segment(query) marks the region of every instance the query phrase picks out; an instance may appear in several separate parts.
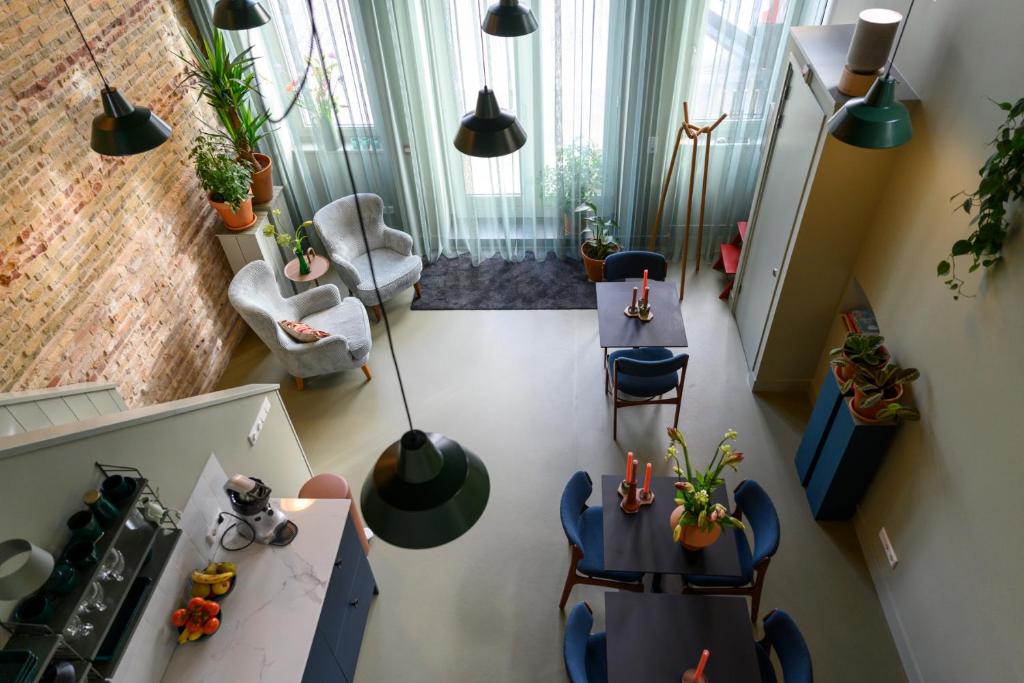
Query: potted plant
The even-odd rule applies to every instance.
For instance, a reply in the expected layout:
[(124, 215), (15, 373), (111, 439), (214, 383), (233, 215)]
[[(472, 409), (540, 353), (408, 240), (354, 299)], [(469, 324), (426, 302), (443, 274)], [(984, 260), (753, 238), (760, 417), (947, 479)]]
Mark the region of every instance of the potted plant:
[[(313, 220), (307, 220), (296, 228), (294, 236), (284, 233), (277, 232), (275, 226), (267, 225), (262, 232), (268, 236), (273, 236), (279, 246), (291, 249), (298, 259), (300, 275), (308, 275), (310, 271), (309, 261), (316, 255), (309, 245), (309, 239), (307, 227), (313, 225)], [(303, 244), (305, 241), (305, 249)]]
[(576, 213), (584, 214), (584, 221), (587, 226), (582, 233), (582, 241), (580, 251), (585, 267), (588, 278), (595, 283), (603, 280), (603, 272), (604, 260), (608, 255), (617, 252), (620, 248), (613, 235), (612, 230), (617, 230), (619, 226), (614, 219), (607, 220), (599, 216), (595, 205), (589, 202), (584, 202), (575, 209)]
[[(895, 417), (893, 411), (899, 412), (899, 408), (887, 409), (889, 405), (898, 404), (904, 393), (904, 385), (914, 381), (921, 375), (916, 368), (904, 368), (892, 363), (888, 363), (880, 368), (857, 367), (852, 383), (854, 394), (852, 405), (854, 413), (860, 418), (866, 421), (875, 421)], [(888, 418), (879, 418), (884, 409)]]
[[(326, 149), (335, 150), (340, 149), (340, 138), (337, 132), (333, 113), (335, 105), (338, 109), (347, 109), (348, 105), (341, 99), (340, 67), (334, 55), (326, 55), (326, 69), (321, 67), (319, 60), (311, 60), (307, 63), (309, 71), (303, 92), (303, 96), (298, 102), (298, 106), (307, 112), (317, 122), (315, 128), (319, 133)], [(293, 93), (300, 85), (300, 80), (294, 80), (284, 87), (286, 92)], [(333, 82), (334, 86), (329, 88), (329, 82)], [(350, 140), (350, 146), (355, 140)]]
[(250, 192), (251, 170), (249, 166), (235, 158), (231, 150), (210, 135), (199, 135), (196, 140), (188, 156), (194, 161), (197, 176), (202, 187), (207, 193), (210, 204), (217, 210), (228, 229), (238, 231), (251, 227), (257, 221), (252, 208), (252, 197)]
[(830, 361), (841, 384), (841, 389), (844, 394), (850, 391), (850, 383), (858, 366), (873, 368), (883, 367), (889, 359), (889, 354), (883, 345), (885, 338), (879, 335), (849, 333), (841, 346), (830, 350)]
[(187, 33), (183, 33), (191, 55), (177, 54), (186, 65), (185, 77), (181, 83), (195, 89), (211, 105), (233, 146), (239, 159), (252, 167), (254, 203), (263, 204), (271, 201), (273, 191), (271, 173), (272, 161), (269, 156), (255, 151), (255, 146), (266, 133), (261, 131), (269, 121), (269, 114), (255, 114), (248, 100), (249, 94), (254, 92), (255, 73), (252, 68), (255, 58), (251, 56), (251, 47), (232, 57), (228, 50), (222, 33), (214, 28), (212, 42), (203, 41), (201, 48)]
[[(725, 527), (744, 529), (743, 523), (731, 515), (723, 505), (711, 502), (711, 494), (725, 482), (720, 476), (726, 466), (736, 471), (744, 455), (735, 451), (733, 445), (738, 435), (734, 429), (726, 431), (707, 467), (699, 472), (691, 466), (685, 437), (678, 429), (671, 427), (667, 430), (670, 442), (665, 461), (671, 460), (677, 478), (675, 500), (677, 506), (670, 516), (670, 524), (673, 530), (673, 539), (689, 550), (699, 550), (710, 545), (716, 541)], [(679, 464), (678, 451), (681, 447), (683, 454), (685, 469)]]
[(564, 237), (574, 233), (574, 216), (576, 207), (585, 202), (594, 202), (600, 194), (602, 161), (601, 150), (588, 144), (572, 144), (559, 148), (556, 157), (556, 164), (544, 169), (542, 181), (543, 195), (547, 198), (555, 198), (562, 218)]

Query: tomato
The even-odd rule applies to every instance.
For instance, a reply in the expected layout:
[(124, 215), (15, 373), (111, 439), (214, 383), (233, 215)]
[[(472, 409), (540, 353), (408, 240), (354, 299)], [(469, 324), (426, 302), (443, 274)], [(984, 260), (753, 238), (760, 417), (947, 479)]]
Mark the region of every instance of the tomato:
[(204, 612), (211, 617), (215, 617), (220, 611), (220, 605), (217, 603), (212, 601), (208, 601), (203, 607)]
[(171, 621), (174, 626), (179, 627), (183, 626), (186, 622), (186, 610), (183, 608), (173, 611), (171, 618)]
[(190, 610), (198, 609), (206, 602), (203, 598), (197, 597), (192, 597), (187, 604), (187, 608)]
[(203, 626), (202, 632), (206, 635), (211, 635), (219, 629), (220, 621), (217, 617), (213, 617), (206, 621)]

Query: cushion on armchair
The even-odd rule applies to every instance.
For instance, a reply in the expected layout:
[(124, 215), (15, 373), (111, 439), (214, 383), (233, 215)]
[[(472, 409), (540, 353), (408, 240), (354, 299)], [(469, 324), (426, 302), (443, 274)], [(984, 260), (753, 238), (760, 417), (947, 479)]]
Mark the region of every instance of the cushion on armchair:
[(331, 333), (316, 329), (302, 322), (287, 320), (281, 320), (278, 324), (289, 336), (297, 341), (305, 343), (318, 341), (316, 340), (330, 336)]

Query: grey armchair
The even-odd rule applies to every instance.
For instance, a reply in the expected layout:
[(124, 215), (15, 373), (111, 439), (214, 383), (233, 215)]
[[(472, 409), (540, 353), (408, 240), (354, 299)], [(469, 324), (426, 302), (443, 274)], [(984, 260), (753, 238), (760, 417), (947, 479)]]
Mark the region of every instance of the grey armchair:
[[(373, 378), (367, 364), (372, 342), (367, 314), (363, 304), (353, 297), (342, 298), (337, 287), (332, 284), (318, 286), (288, 298), (281, 296), (272, 268), (266, 261), (256, 260), (245, 265), (232, 279), (228, 292), (230, 303), (293, 377), (299, 390), (304, 389), (304, 378), (360, 367), (368, 380)], [(331, 334), (314, 342), (302, 343), (291, 338), (277, 324), (282, 320), (300, 321)]]
[[(327, 204), (314, 215), (314, 224), (342, 281), (357, 298), (373, 311), (377, 322), (382, 318), (370, 271), (369, 263), (356, 209), (356, 195), (350, 195)], [(358, 199), (367, 230), (367, 235), (382, 302), (411, 286), (415, 288), (418, 297), (421, 293), (419, 280), (422, 268), (422, 259), (412, 254), (413, 239), (406, 233), (387, 227), (383, 221), (383, 201), (378, 195), (360, 192)]]

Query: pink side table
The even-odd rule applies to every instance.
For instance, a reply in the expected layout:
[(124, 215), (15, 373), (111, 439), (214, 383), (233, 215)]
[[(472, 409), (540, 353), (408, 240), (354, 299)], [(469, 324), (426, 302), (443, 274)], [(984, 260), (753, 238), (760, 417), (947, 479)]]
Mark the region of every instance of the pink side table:
[(291, 281), (298, 283), (303, 283), (312, 282), (317, 285), (319, 285), (318, 279), (324, 275), (330, 268), (330, 259), (320, 255), (314, 255), (311, 260), (307, 258), (310, 269), (310, 273), (302, 276), (299, 272), (299, 263), (297, 257), (288, 262), (284, 268), (285, 277)]

